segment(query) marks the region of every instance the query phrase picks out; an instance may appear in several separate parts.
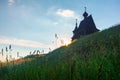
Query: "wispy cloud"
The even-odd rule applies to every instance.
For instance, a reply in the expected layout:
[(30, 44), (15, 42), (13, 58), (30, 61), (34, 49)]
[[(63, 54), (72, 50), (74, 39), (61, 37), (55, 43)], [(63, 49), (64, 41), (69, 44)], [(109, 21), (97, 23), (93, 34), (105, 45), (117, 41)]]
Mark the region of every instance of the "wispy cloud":
[(36, 41), (27, 40), (21, 39), (16, 39), (3, 37), (0, 37), (0, 44), (10, 44), (14, 45), (27, 47), (38, 48), (49, 48), (49, 45), (44, 44)]
[(8, 0), (8, 5), (10, 5), (10, 6), (14, 4), (15, 2), (15, 0)]
[(58, 9), (56, 12), (56, 14), (61, 16), (64, 17), (75, 17), (75, 12), (71, 10), (67, 9), (63, 10), (64, 9)]

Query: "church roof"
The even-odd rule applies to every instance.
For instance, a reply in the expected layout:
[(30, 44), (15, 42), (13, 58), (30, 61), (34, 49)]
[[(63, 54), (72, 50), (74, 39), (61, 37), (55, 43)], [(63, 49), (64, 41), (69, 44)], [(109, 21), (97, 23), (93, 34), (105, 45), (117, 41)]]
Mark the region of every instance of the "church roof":
[(81, 21), (78, 27), (76, 26), (73, 32), (74, 36), (73, 34), (72, 40), (77, 39), (78, 39), (82, 36), (88, 35), (95, 32), (99, 31), (96, 27), (96, 26), (92, 17), (92, 15), (89, 15), (88, 17), (88, 13), (85, 11), (83, 14), (84, 19)]
[(74, 30), (73, 31), (74, 34), (78, 29), (77, 24), (77, 18), (76, 21), (76, 25)]
[(92, 17), (92, 15), (89, 16), (85, 19), (80, 22), (78, 30), (84, 29), (87, 30), (88, 28), (88, 30), (92, 29), (93, 30), (97, 30), (96, 26)]

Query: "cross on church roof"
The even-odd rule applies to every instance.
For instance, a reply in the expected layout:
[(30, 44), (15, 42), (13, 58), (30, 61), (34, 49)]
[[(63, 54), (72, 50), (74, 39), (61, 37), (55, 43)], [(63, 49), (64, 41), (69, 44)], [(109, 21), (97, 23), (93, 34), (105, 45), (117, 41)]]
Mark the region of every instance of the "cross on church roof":
[(86, 11), (86, 7), (83, 8), (85, 8), (85, 12), (83, 13), (84, 19), (87, 18), (88, 14)]
[(85, 13), (87, 8), (87, 7), (83, 7), (85, 8)]

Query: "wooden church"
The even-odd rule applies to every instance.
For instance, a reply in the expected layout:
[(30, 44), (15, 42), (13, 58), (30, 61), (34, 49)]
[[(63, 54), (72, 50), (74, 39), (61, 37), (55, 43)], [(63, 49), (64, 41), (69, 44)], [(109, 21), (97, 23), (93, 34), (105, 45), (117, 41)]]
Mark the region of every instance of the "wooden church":
[(85, 8), (85, 12), (83, 14), (84, 19), (80, 22), (79, 26), (78, 27), (77, 20), (76, 18), (76, 25), (74, 31), (73, 29), (73, 34), (72, 41), (78, 39), (82, 37), (93, 33), (99, 31), (96, 27), (96, 26), (92, 17), (92, 15), (88, 15), (88, 13), (86, 11), (86, 6)]

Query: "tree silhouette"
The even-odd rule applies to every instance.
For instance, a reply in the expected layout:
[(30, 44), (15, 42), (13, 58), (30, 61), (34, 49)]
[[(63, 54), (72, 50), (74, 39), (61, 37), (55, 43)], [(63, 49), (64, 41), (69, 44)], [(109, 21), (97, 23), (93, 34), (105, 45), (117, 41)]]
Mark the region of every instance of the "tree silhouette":
[(6, 52), (8, 52), (8, 48), (6, 46)]
[(51, 48), (49, 48), (49, 52), (51, 52)]
[(37, 53), (36, 52), (36, 50), (34, 50), (33, 54)]
[(30, 52), (30, 56), (32, 54), (31, 50)]
[(9, 50), (12, 50), (11, 45), (9, 45)]
[(37, 50), (37, 54), (41, 53), (39, 52), (41, 51)]

